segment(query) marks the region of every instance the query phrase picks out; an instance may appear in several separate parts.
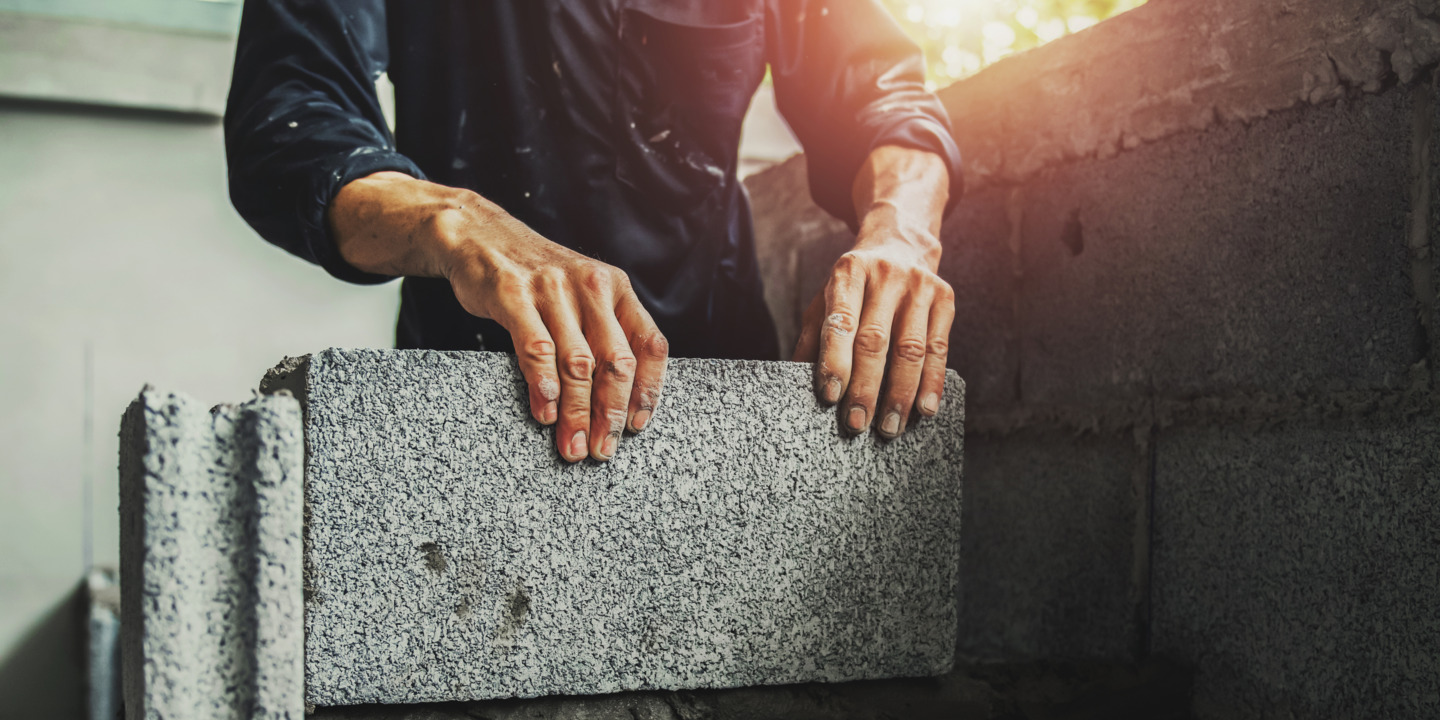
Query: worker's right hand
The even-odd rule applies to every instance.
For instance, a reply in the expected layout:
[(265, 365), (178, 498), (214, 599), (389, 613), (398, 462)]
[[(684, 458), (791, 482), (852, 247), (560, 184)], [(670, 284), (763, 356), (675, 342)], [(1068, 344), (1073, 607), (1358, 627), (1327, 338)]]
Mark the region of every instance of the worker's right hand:
[(649, 421), (660, 397), (669, 345), (637, 297), (623, 271), (551, 242), (474, 192), (431, 183), (393, 172), (382, 172), (348, 183), (333, 200), (327, 215), (342, 257), (358, 269), (381, 274), (447, 277), (461, 305), (473, 315), (495, 320), (509, 331), (528, 387), (531, 413), (538, 422), (557, 425), (556, 442), (560, 454), (571, 463), (588, 456), (603, 461), (614, 456), (623, 430), (640, 431)]

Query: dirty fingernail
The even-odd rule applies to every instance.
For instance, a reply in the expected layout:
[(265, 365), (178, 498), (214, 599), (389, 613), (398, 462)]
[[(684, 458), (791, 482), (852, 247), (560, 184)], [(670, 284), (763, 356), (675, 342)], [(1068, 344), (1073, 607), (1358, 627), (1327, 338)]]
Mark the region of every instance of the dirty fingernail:
[(848, 426), (852, 431), (857, 433), (864, 430), (866, 421), (866, 414), (864, 409), (859, 407), (853, 407), (848, 414)]
[(637, 432), (643, 429), (650, 419), (652, 413), (648, 410), (639, 410), (634, 416), (632, 420), (632, 429)]
[(889, 436), (894, 436), (898, 434), (900, 430), (900, 414), (893, 412), (888, 413), (882, 423), (881, 428), (882, 433)]
[(602, 458), (608, 460), (615, 454), (618, 445), (619, 433), (611, 433), (603, 440), (600, 452)]
[(838, 402), (841, 392), (841, 382), (836, 378), (831, 378), (826, 382), (824, 390), (824, 401), (832, 404)]
[(570, 444), (568, 456), (573, 459), (577, 460), (583, 458), (587, 453), (587, 438), (584, 430), (575, 433)]
[(557, 403), (552, 401), (547, 403), (543, 409), (542, 414), (542, 422), (547, 425), (555, 422), (557, 418)]
[(935, 415), (938, 411), (939, 398), (937, 394), (932, 392), (925, 395), (921, 401), (921, 408), (924, 413), (928, 415)]

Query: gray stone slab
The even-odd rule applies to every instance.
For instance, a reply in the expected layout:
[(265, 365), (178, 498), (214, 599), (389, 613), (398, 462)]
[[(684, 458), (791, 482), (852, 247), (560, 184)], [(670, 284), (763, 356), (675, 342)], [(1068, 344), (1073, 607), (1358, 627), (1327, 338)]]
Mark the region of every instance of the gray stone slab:
[(1153, 649), (1196, 667), (1194, 711), (1200, 720), (1260, 718), (1440, 718), (1440, 449), (1440, 419), (1429, 417), (1394, 421), (1363, 417), (1267, 428), (1191, 427), (1160, 432), (1154, 502)]
[(809, 367), (802, 364), (673, 359), (668, 367), (665, 399), (645, 432), (625, 439), (612, 463), (566, 465), (553, 450), (553, 431), (529, 421), (521, 377), (512, 356), (486, 353), (329, 350), (270, 378), (269, 387), (289, 384), (307, 398), (307, 699), (318, 705), (610, 693), (623, 690), (716, 687), (943, 674), (953, 663), (963, 432), (963, 383), (952, 372), (942, 412), (893, 442), (841, 436), (834, 414), (812, 398)]
[(1110, 159), (1075, 162), (1048, 173), (1024, 187), (1021, 395), (1026, 403), (1099, 404), (1156, 394), (1172, 397), (1254, 392), (1285, 393), (1403, 387), (1409, 367), (1423, 357), (1406, 240), (1410, 154), (1410, 88), (1332, 105), (1305, 106), (1246, 124), (1230, 123), (1135, 148)]
[(1145, 592), (1136, 571), (1145, 549), (1136, 542), (1145, 518), (1144, 492), (1149, 472), (1147, 454), (1131, 435), (1080, 435), (1062, 431), (1023, 431), (1003, 436), (973, 435), (967, 439), (966, 475), (958, 651), (964, 656), (986, 659), (1130, 659), (1136, 656), (1141, 631), (1138, 609)]
[(254, 718), (299, 720), (303, 716), (302, 481), (303, 443), (299, 405), (290, 397), (269, 397), (209, 411), (186, 397), (146, 388), (126, 412), (121, 427), (121, 647), (126, 718)]

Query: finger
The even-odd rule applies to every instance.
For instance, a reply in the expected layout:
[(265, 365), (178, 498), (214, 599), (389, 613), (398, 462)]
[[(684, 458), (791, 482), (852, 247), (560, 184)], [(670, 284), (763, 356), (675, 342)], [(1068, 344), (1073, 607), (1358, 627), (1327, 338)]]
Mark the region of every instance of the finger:
[(556, 345), (539, 314), (528, 299), (522, 299), (506, 309), (503, 325), (513, 338), (520, 369), (527, 382), (531, 413), (536, 421), (546, 425), (556, 423), (561, 386), (557, 374)]
[(897, 437), (903, 432), (915, 400), (927, 354), (927, 332), (931, 307), (933, 303), (933, 293), (925, 292), (919, 295), (913, 294), (902, 302), (893, 329), (883, 387), (882, 398), (877, 406), (878, 428), (881, 435), (887, 438)]
[(865, 290), (865, 277), (858, 267), (858, 261), (845, 254), (837, 263), (825, 291), (825, 304), (824, 317), (819, 326), (819, 352), (815, 370), (816, 391), (822, 402), (833, 404), (839, 402), (851, 380), (853, 346)]
[(938, 413), (944, 389), (948, 352), (948, 342), (955, 314), (954, 297), (953, 291), (948, 285), (944, 285), (931, 306), (927, 334), (926, 356), (920, 382), (918, 409), (921, 415), (931, 418)]
[(616, 310), (616, 315), (629, 341), (629, 345), (637, 360), (635, 378), (627, 409), (627, 429), (633, 433), (643, 430), (650, 420), (660, 400), (668, 354), (668, 341), (657, 327), (634, 293), (630, 291), (622, 296)]
[(600, 461), (607, 461), (613, 457), (626, 422), (628, 405), (637, 364), (628, 340), (615, 315), (614, 293), (601, 290), (582, 301), (581, 316), (587, 339), (596, 360), (594, 383), (591, 389), (589, 451), (591, 457)]
[(814, 362), (818, 357), (821, 319), (824, 315), (825, 307), (824, 293), (817, 293), (807, 308), (802, 317), (800, 334), (790, 360), (794, 362)]
[(872, 422), (889, 352), (891, 330), (904, 287), (900, 283), (876, 283), (868, 285), (858, 329), (853, 339), (853, 367), (841, 413), (842, 423), (847, 430), (856, 434), (866, 431)]
[(558, 452), (569, 462), (579, 461), (588, 455), (587, 433), (590, 425), (590, 399), (596, 362), (581, 327), (574, 301), (562, 291), (541, 309), (541, 315), (557, 346), (557, 366), (561, 384), (559, 401), (556, 440)]

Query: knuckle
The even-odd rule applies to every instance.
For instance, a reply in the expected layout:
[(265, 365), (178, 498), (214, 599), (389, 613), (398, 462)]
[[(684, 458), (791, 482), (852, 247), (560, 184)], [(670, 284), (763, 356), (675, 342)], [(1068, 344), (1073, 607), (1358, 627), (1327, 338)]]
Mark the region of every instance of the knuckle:
[(540, 269), (534, 276), (532, 284), (543, 293), (549, 295), (557, 294), (564, 286), (566, 278), (565, 272), (561, 268), (551, 266)]
[(848, 276), (854, 274), (862, 266), (862, 261), (858, 256), (851, 252), (847, 252), (839, 257), (833, 267), (834, 274), (842, 276)]
[(908, 337), (897, 340), (893, 351), (897, 359), (901, 361), (914, 363), (923, 361), (927, 351), (927, 344), (923, 339), (915, 337)]
[(605, 266), (598, 263), (589, 263), (579, 272), (579, 279), (581, 287), (592, 296), (596, 296), (611, 289), (613, 285), (613, 280), (610, 270)]
[(857, 321), (853, 313), (848, 312), (842, 309), (837, 309), (825, 318), (824, 323), (824, 327), (835, 334), (848, 335), (854, 332)]
[(613, 383), (627, 384), (633, 381), (637, 363), (635, 357), (627, 350), (621, 351), (612, 351), (601, 365), (605, 378)]
[(563, 363), (563, 371), (567, 380), (574, 382), (588, 383), (593, 377), (596, 364), (594, 359), (589, 353), (576, 352), (568, 356)]
[(887, 277), (895, 274), (899, 267), (892, 259), (882, 256), (874, 259), (871, 264), (871, 271), (876, 275), (882, 277)]
[(555, 345), (552, 340), (542, 337), (533, 337), (521, 343), (520, 350), (523, 358), (527, 361), (532, 363), (552, 361), (556, 353)]
[(637, 348), (648, 358), (653, 359), (664, 359), (668, 357), (669, 349), (668, 339), (657, 329), (653, 329), (640, 336)]
[(878, 355), (884, 353), (888, 346), (889, 337), (885, 328), (872, 324), (862, 328), (856, 333), (855, 342), (855, 351), (869, 355)]
[(937, 278), (938, 284), (937, 291), (937, 298), (941, 301), (953, 305), (955, 298), (955, 293), (951, 285), (942, 279)]
[(926, 351), (928, 354), (942, 357), (948, 355), (948, 346), (949, 348), (948, 338), (942, 337), (937, 337), (929, 340), (927, 344)]

